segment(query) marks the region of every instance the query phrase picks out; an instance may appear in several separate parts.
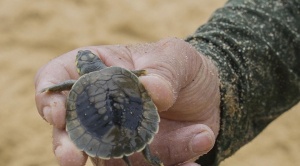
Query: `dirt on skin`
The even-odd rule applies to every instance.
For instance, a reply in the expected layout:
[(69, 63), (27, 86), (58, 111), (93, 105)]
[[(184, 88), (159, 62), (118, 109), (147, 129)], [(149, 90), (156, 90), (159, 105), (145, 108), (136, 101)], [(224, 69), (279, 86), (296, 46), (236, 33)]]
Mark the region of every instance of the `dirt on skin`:
[[(105, 0), (95, 0), (85, 1), (77, 0), (53, 1), (41, 0), (37, 1), (29, 0), (1, 0), (0, 5), (0, 92), (0, 157), (1, 165), (10, 166), (53, 166), (58, 165), (52, 151), (52, 127), (43, 120), (37, 112), (34, 100), (34, 76), (39, 68), (55, 57), (79, 47), (91, 45), (116, 44), (130, 44), (156, 41), (162, 38), (171, 37), (183, 38), (194, 32), (196, 28), (205, 22), (213, 11), (224, 4), (226, 0), (185, 0), (161, 1), (157, 0), (141, 1), (119, 0), (115, 1)], [(221, 166), (238, 165), (248, 166), (253, 165), (270, 165), (277, 166), (286, 165), (293, 166), (300, 165), (300, 134), (299, 130), (300, 122), (300, 106), (298, 105), (274, 122), (259, 136), (233, 156), (225, 161)], [(90, 161), (87, 165), (91, 165)]]

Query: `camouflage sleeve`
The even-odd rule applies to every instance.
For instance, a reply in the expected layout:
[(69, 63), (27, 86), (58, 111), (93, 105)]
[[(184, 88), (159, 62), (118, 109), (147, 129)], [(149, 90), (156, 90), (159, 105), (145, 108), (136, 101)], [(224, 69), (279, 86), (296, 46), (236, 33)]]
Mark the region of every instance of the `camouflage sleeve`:
[(298, 102), (300, 98), (300, 0), (229, 0), (223, 8), (219, 9), (214, 13), (209, 21), (198, 29), (195, 33), (186, 39), (191, 44), (201, 53), (211, 58), (218, 68), (221, 81), (220, 89), (222, 94), (221, 103), (221, 127), (217, 142), (213, 150), (207, 155), (200, 158), (199, 162), (207, 162), (202, 165), (217, 165), (255, 137), (271, 122)]

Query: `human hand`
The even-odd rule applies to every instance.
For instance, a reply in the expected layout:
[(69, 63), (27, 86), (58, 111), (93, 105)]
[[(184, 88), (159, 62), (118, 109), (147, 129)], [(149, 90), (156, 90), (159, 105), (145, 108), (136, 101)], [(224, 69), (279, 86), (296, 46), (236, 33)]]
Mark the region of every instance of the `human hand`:
[[(192, 162), (210, 150), (214, 145), (219, 129), (219, 120), (220, 116), (219, 111), (220, 98), (219, 89), (219, 82), (217, 70), (210, 60), (200, 54), (190, 45), (182, 40), (176, 39), (165, 39), (155, 43), (127, 46), (118, 45), (112, 46), (87, 47), (82, 49), (88, 49), (100, 57), (107, 66), (118, 66), (133, 70), (145, 69), (148, 75), (139, 77), (139, 79), (148, 91), (158, 109), (161, 119), (159, 131), (150, 146), (153, 154), (159, 157), (165, 165), (174, 165), (181, 164), (187, 166), (196, 165)], [(66, 116), (65, 104), (67, 92), (57, 93), (40, 93), (41, 90), (52, 85), (71, 79), (76, 79), (80, 76), (76, 73), (75, 58), (79, 48), (63, 55), (53, 60), (40, 69), (35, 78), (36, 96), (36, 105), (41, 116), (48, 122), (53, 125), (53, 140), (54, 152), (60, 164), (64, 166), (70, 165), (75, 166), (84, 165), (87, 159), (87, 155), (77, 149), (68, 136), (65, 130), (65, 114)], [(91, 159), (97, 165), (120, 165), (125, 164), (122, 160), (118, 159), (107, 160)], [(140, 153), (136, 153), (129, 158), (133, 165), (144, 165), (145, 161)]]

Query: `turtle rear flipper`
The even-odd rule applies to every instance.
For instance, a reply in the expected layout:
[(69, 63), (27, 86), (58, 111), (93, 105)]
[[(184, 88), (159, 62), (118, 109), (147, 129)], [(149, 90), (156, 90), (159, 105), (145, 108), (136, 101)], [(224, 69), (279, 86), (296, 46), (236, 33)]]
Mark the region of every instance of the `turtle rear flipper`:
[(128, 157), (124, 155), (123, 158), (123, 159), (128, 166), (132, 166), (130, 161)]
[(149, 145), (146, 145), (146, 146), (143, 150), (142, 152), (147, 161), (152, 165), (157, 166), (164, 166), (164, 165), (157, 156), (152, 155), (150, 151)]

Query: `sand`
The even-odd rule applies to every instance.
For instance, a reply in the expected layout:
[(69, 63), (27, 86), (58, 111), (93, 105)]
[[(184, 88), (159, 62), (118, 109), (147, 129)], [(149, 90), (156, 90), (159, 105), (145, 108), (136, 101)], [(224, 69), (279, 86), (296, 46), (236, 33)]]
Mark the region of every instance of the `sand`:
[[(205, 22), (213, 11), (224, 4), (225, 0), (185, 0), (161, 1), (157, 0), (143, 1), (118, 0), (114, 1), (106, 0), (91, 0), (87, 2), (79, 0), (52, 1), (42, 0), (37, 1), (29, 0), (1, 0), (0, 5), (0, 111), (0, 165), (11, 166), (53, 166), (58, 165), (52, 151), (52, 127), (43, 121), (37, 113), (34, 100), (34, 75), (40, 67), (55, 57), (76, 48), (91, 45), (114, 44), (130, 44), (155, 41), (167, 37), (176, 37), (183, 38), (194, 32), (197, 27)], [(300, 153), (300, 133), (299, 129), (300, 121), (299, 105), (274, 122), (255, 140), (243, 148), (239, 152), (222, 164), (222, 166), (237, 165), (243, 165), (247, 166), (254, 165), (300, 165), (300, 161), (298, 157)]]

